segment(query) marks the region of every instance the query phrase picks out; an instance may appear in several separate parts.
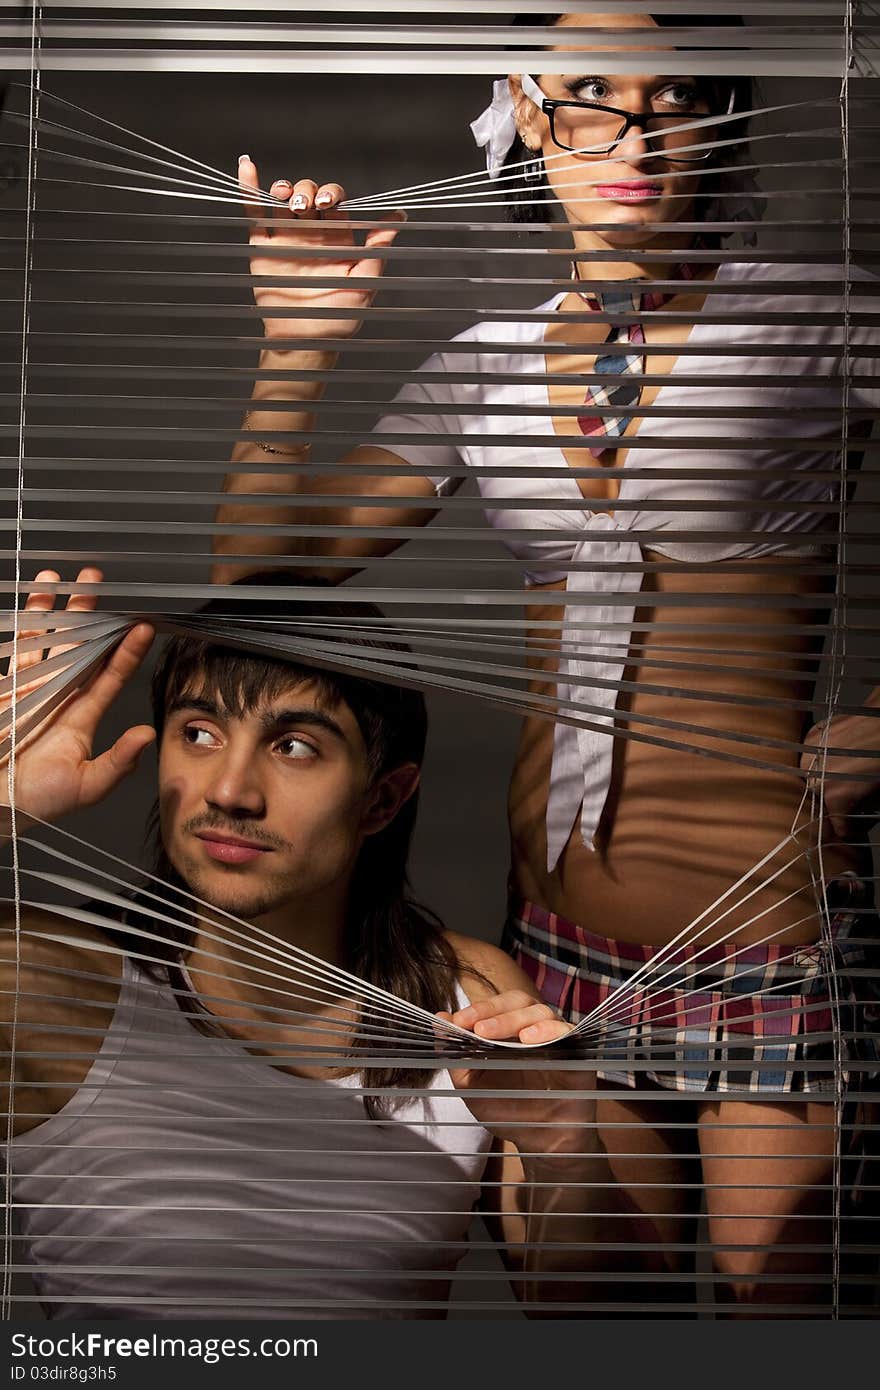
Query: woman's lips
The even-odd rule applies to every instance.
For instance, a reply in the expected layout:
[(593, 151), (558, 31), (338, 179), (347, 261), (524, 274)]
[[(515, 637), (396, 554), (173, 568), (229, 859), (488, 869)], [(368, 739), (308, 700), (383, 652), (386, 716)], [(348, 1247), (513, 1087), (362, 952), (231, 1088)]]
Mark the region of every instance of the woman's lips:
[(663, 190), (659, 185), (648, 182), (625, 182), (597, 185), (595, 189), (598, 196), (610, 200), (625, 202), (638, 202), (661, 197)]
[(268, 848), (249, 842), (232, 838), (215, 838), (205, 833), (196, 836), (202, 843), (208, 856), (219, 862), (231, 864), (240, 864), (251, 862), (263, 854), (270, 852)]

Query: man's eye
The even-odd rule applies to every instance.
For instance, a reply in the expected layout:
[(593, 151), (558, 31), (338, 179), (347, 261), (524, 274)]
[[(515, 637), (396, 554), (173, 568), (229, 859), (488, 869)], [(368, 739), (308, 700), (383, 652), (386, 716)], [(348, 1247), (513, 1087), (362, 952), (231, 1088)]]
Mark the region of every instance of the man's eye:
[(294, 759), (310, 759), (318, 756), (317, 750), (311, 742), (301, 737), (294, 735), (287, 735), (275, 745), (277, 751), (286, 757)]
[(195, 747), (207, 747), (216, 746), (217, 740), (214, 734), (206, 728), (187, 724), (182, 731), (184, 741)]

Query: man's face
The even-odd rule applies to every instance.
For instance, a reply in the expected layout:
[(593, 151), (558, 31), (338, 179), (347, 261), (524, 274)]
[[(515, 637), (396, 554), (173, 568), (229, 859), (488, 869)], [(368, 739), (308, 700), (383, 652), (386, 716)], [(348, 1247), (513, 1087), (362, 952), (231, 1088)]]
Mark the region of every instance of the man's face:
[(391, 818), (380, 811), (381, 789), (371, 783), (367, 752), (354, 715), (342, 701), (329, 708), (312, 683), (299, 681), (240, 717), (224, 709), (216, 692), (193, 685), (167, 714), (159, 755), (159, 797), (161, 838), (172, 864), (194, 895), (217, 907), (250, 920), (295, 908), (314, 909), (337, 901), (346, 888), (363, 838)]

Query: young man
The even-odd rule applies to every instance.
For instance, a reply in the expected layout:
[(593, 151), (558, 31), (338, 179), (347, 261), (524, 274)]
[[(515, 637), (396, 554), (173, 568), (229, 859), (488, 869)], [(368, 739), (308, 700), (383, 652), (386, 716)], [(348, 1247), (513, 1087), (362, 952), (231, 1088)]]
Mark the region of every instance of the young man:
[[(508, 1154), (486, 1196), (502, 1236), (513, 1243), (540, 1238), (541, 1251), (509, 1256), (528, 1305), (581, 1299), (580, 1286), (527, 1275), (573, 1269), (570, 1243), (582, 1237), (572, 1179), (589, 1177), (574, 1154), (585, 1144), (577, 1089), (590, 1087), (588, 1075), (551, 1070), (540, 1053), (519, 1070), (442, 1070), (435, 1026), (411, 1004), (488, 1038), (546, 1042), (566, 1033), (514, 962), (494, 947), (445, 931), (406, 896), (406, 865), (426, 731), (422, 696), (391, 686), (267, 660), (193, 638), (174, 638), (159, 659), (153, 683), (155, 726), (130, 727), (100, 756), (92, 753), (100, 721), (148, 654), (154, 632), (143, 624), (130, 631), (98, 674), (19, 743), (14, 770), (19, 830), (28, 816), (51, 822), (108, 797), (158, 736), (158, 876), (109, 907), (105, 888), (74, 920), (31, 903), (33, 878), (25, 878), (18, 922), (8, 913), (3, 941), (4, 1033), (14, 1086), (11, 1196), (38, 1294), (49, 1317), (196, 1316), (441, 1317), (491, 1149)], [(18, 659), (18, 695), (38, 686), (32, 669), (44, 653), (24, 651)], [(29, 612), (52, 610), (53, 595), (31, 595)], [(96, 598), (74, 594), (67, 612), (91, 610)], [(319, 606), (323, 618), (351, 612), (337, 603)], [(292, 604), (289, 616), (314, 617), (315, 610)], [(83, 570), (79, 583), (99, 582), (100, 571)]]

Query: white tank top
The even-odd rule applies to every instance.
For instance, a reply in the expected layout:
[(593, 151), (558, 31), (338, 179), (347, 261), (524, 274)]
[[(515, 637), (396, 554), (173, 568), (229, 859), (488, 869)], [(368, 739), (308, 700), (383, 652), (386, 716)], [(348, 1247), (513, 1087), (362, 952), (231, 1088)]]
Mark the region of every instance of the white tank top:
[(465, 1239), (491, 1138), (452, 1091), (449, 1072), (427, 1073), (426, 1094), (411, 1097), (380, 1122), (366, 1117), (356, 1076), (330, 1082), (289, 1075), (231, 1038), (205, 1036), (190, 1025), (168, 986), (157, 984), (126, 959), (118, 1005), (101, 1048), (81, 1087), (59, 1113), (15, 1140), (11, 1150), (12, 1194), (37, 1293), (52, 1318), (191, 1317), (424, 1318), (444, 1316), (450, 1274), (464, 1252), (454, 1244)]

